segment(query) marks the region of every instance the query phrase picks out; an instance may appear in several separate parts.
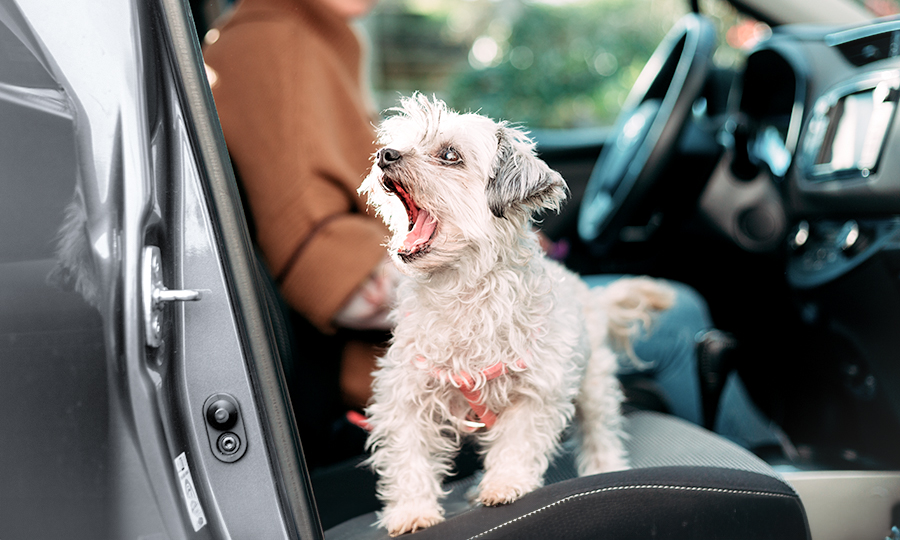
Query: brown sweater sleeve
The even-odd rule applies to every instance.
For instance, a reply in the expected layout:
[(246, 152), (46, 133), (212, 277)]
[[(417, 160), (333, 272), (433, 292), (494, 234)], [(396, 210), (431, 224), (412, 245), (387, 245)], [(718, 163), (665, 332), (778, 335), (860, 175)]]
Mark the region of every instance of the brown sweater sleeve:
[(385, 256), (383, 244), (388, 233), (381, 221), (366, 212), (365, 202), (355, 192), (367, 172), (375, 138), (359, 90), (359, 50), (352, 31), (323, 33), (303, 27), (302, 20), (261, 16), (241, 17), (240, 10), (222, 31), (219, 40), (205, 51), (205, 60), (216, 73), (213, 92), (228, 147), (243, 184), (257, 230), (257, 240), (289, 304), (325, 332), (331, 329), (331, 319)]

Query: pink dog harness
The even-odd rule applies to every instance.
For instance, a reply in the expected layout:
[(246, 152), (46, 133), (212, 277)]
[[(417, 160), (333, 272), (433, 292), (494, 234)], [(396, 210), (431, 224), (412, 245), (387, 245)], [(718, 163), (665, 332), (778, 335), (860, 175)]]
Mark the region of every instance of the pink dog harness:
[[(483, 398), (483, 386), (476, 388), (477, 382), (475, 377), (465, 371), (455, 375), (439, 370), (433, 370), (432, 375), (437, 378), (447, 377), (453, 385), (459, 388), (471, 408), (470, 412), (462, 422), (473, 432), (481, 428), (488, 429), (494, 425), (497, 419), (497, 413), (487, 408)], [(507, 364), (500, 361), (479, 372), (479, 378), (486, 383), (507, 373)], [(516, 367), (523, 369), (527, 367), (525, 361), (520, 359), (515, 362)], [(425, 360), (420, 357), (416, 361), (424, 364)]]

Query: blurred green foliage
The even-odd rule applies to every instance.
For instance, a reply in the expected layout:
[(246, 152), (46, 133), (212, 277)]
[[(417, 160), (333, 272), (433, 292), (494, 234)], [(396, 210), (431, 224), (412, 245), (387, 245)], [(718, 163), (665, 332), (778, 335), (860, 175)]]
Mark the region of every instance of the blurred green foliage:
[(577, 127), (612, 123), (624, 99), (646, 61), (678, 15), (655, 4), (665, 3), (622, 0), (608, 0), (601, 2), (555, 6), (540, 4), (524, 4), (520, 17), (513, 26), (507, 42), (501, 45), (501, 57), (496, 65), (480, 69), (470, 66), (450, 82), (447, 100), (457, 109), (478, 109), (491, 117), (512, 119), (527, 125), (548, 128)]
[[(373, 78), (377, 100), (382, 109), (396, 104), (398, 95), (418, 91), (439, 96), (456, 110), (472, 111), (538, 128), (569, 128), (612, 124), (627, 94), (650, 55), (668, 31), (689, 8), (686, 0), (384, 0), (366, 24), (374, 45)], [(703, 0), (705, 4), (721, 11), (722, 0)], [(734, 20), (733, 9), (725, 15)], [(726, 21), (720, 28), (733, 23)]]

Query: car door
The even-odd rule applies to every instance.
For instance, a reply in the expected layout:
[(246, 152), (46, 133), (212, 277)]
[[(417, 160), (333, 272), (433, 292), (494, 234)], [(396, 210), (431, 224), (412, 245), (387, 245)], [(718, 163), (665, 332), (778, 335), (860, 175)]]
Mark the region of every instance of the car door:
[(0, 538), (315, 538), (321, 535), (283, 378), (266, 301), (193, 31), (188, 7), (177, 0), (0, 0), (0, 411)]

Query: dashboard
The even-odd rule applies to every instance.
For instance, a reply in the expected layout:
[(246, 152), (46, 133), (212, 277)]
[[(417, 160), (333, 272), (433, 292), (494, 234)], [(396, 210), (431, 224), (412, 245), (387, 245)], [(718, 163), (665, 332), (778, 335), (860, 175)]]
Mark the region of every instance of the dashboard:
[(787, 280), (795, 289), (811, 289), (830, 283), (874, 257), (900, 245), (900, 122), (895, 121), (900, 93), (900, 20), (883, 20), (862, 27), (846, 29), (799, 26), (780, 28), (748, 56), (742, 76), (734, 91), (736, 106), (723, 131), (728, 148), (701, 201), (701, 207), (719, 229), (748, 251), (769, 252), (787, 249)]
[[(791, 390), (796, 392), (821, 370), (816, 389), (797, 400), (844, 400), (838, 408), (868, 407), (870, 416), (884, 413), (886, 432), (896, 433), (900, 419), (900, 366), (896, 353), (900, 348), (900, 201), (900, 123), (897, 119), (900, 97), (900, 18), (853, 28), (828, 28), (813, 25), (781, 27), (750, 53), (732, 88), (727, 119), (718, 133), (725, 149), (699, 200), (703, 216), (749, 256), (738, 260), (758, 262), (747, 269), (727, 265), (721, 275), (740, 277), (733, 282), (753, 292), (737, 301), (742, 309), (754, 312), (756, 319), (741, 319), (752, 339), (764, 344), (759, 356), (776, 355), (786, 347), (785, 359), (798, 365)], [(861, 425), (858, 418), (847, 426), (848, 433)], [(780, 364), (776, 361), (759, 377), (765, 377)], [(879, 431), (869, 426), (858, 433)], [(780, 335), (780, 340), (767, 341), (771, 335)]]

